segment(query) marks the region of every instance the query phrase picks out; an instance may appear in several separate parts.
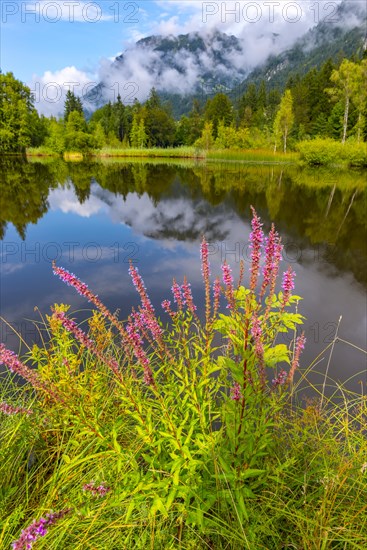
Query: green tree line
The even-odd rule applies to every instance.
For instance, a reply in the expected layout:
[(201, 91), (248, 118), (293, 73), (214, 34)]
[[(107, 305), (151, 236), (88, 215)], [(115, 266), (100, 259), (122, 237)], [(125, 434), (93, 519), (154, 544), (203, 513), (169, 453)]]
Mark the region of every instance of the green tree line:
[(124, 105), (120, 98), (97, 109), (87, 121), (81, 100), (71, 91), (67, 92), (63, 116), (47, 118), (37, 112), (30, 89), (14, 77), (12, 73), (0, 74), (0, 152), (5, 153), (22, 153), (29, 147), (43, 146), (56, 153), (67, 151), (88, 151), (105, 148), (193, 146), (204, 149), (278, 148), (284, 151), (294, 148), (297, 142), (318, 137), (335, 139), (344, 143), (348, 138), (359, 142), (367, 140), (367, 57), (361, 60), (344, 59), (336, 66), (330, 59), (318, 69), (312, 69), (303, 76), (296, 74), (290, 77), (285, 89), (268, 89), (264, 80), (259, 85), (249, 84), (240, 97), (234, 100), (222, 92), (210, 97), (204, 102), (194, 99), (190, 113), (175, 121), (169, 102), (163, 102), (154, 87), (145, 103), (141, 103), (136, 100), (133, 105)]

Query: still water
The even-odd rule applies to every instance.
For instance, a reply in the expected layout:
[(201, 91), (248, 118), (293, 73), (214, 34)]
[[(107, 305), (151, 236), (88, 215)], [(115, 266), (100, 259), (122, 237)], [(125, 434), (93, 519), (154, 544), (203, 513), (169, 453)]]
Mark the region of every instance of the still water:
[(226, 259), (237, 275), (241, 258), (249, 265), (250, 204), (254, 206), (268, 231), (273, 220), (284, 242), (283, 266), (292, 265), (297, 274), (295, 293), (303, 297), (298, 310), (306, 317), (304, 328), (307, 340), (301, 366), (306, 367), (321, 353), (311, 381), (317, 384), (322, 382), (330, 351), (322, 352), (335, 336), (338, 319), (342, 315), (338, 336), (351, 344), (340, 341), (335, 345), (328, 372), (335, 381), (348, 381), (348, 387), (356, 391), (366, 384), (366, 354), (356, 348), (366, 349), (367, 226), (365, 173), (315, 170), (289, 166), (259, 166), (230, 163), (112, 161), (88, 163), (69, 163), (59, 160), (31, 160), (1, 158), (1, 212), (0, 216), (1, 258), (1, 315), (7, 322), (1, 323), (1, 341), (17, 352), (20, 338), (13, 333), (14, 328), (28, 344), (42, 342), (35, 325), (54, 303), (69, 303), (79, 320), (88, 316), (89, 303), (52, 275), (51, 260), (75, 273), (114, 311), (119, 308), (121, 319), (139, 302), (128, 275), (129, 258), (133, 261), (144, 278), (154, 305), (160, 310), (161, 300), (169, 298), (173, 276), (180, 282), (187, 275), (199, 307), (203, 298), (199, 252), (201, 238), (204, 234), (210, 245), (210, 258), (213, 275), (221, 275), (221, 263)]

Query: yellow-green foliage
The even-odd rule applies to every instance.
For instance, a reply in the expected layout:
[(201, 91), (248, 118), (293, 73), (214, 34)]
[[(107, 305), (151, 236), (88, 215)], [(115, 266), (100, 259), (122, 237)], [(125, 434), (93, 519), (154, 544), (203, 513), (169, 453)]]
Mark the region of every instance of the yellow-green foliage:
[(344, 144), (331, 139), (324, 139), (318, 138), (313, 140), (299, 142), (297, 146), (302, 159), (311, 165), (322, 165), (346, 163), (350, 166), (363, 167), (367, 166), (367, 143), (348, 142)]

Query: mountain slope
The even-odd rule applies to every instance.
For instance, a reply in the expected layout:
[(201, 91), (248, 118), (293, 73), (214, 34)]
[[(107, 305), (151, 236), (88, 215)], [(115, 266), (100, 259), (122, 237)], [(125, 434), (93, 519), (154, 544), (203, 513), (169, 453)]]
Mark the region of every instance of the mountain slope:
[(140, 40), (115, 59), (101, 74), (101, 82), (84, 98), (85, 106), (91, 111), (109, 101), (115, 101), (119, 92), (124, 103), (132, 103), (135, 97), (144, 102), (151, 88), (155, 87), (162, 99), (172, 102), (173, 114), (176, 118), (190, 111), (194, 96), (202, 103), (219, 91), (227, 92), (234, 101), (241, 96), (250, 82), (257, 84), (264, 79), (268, 88), (284, 89), (290, 76), (296, 73), (304, 74), (314, 67), (319, 67), (329, 58), (337, 61), (343, 57), (362, 56), (367, 46), (367, 18), (366, 3), (344, 0), (338, 7), (332, 21), (322, 21), (297, 40), (293, 47), (278, 55), (270, 56), (264, 64), (251, 71), (248, 56), (240, 39), (217, 31), (201, 34), (197, 32), (176, 36), (149, 36)]

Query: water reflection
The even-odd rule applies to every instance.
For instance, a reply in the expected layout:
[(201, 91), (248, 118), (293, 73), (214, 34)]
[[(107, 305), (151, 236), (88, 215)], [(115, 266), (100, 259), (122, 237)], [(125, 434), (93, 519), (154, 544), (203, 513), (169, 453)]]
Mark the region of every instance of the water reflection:
[[(292, 262), (297, 273), (297, 293), (303, 296), (302, 311), (307, 317), (305, 328), (309, 344), (305, 359), (309, 363), (329, 342), (340, 314), (344, 315), (341, 330), (342, 337), (366, 348), (366, 310), (365, 293), (367, 266), (366, 189), (365, 174), (357, 172), (337, 173), (293, 167), (249, 166), (232, 163), (228, 164), (183, 162), (119, 162), (67, 163), (60, 160), (32, 161), (2, 158), (0, 162), (2, 262), (2, 315), (22, 332), (29, 341), (35, 338), (33, 325), (24, 326), (24, 318), (34, 317), (33, 309), (36, 304), (44, 314), (55, 301), (69, 303), (76, 309), (88, 307), (82, 299), (52, 277), (50, 265), (53, 258), (88, 282), (112, 309), (120, 308), (123, 316), (139, 301), (132, 291), (127, 271), (129, 257), (137, 262), (147, 281), (153, 300), (156, 304), (168, 296), (172, 276), (189, 275), (194, 293), (201, 300), (201, 277), (198, 256), (198, 243), (204, 233), (210, 243), (213, 272), (219, 275), (221, 262), (226, 259), (238, 270), (240, 258), (248, 259), (246, 246), (249, 230), (250, 204), (255, 205), (267, 230), (273, 220), (285, 243), (284, 266)], [(333, 359), (335, 376), (344, 379), (362, 369), (364, 357), (347, 346), (338, 346)], [(7, 327), (1, 337), (16, 347)], [(329, 357), (326, 353), (320, 366), (322, 372)]]

